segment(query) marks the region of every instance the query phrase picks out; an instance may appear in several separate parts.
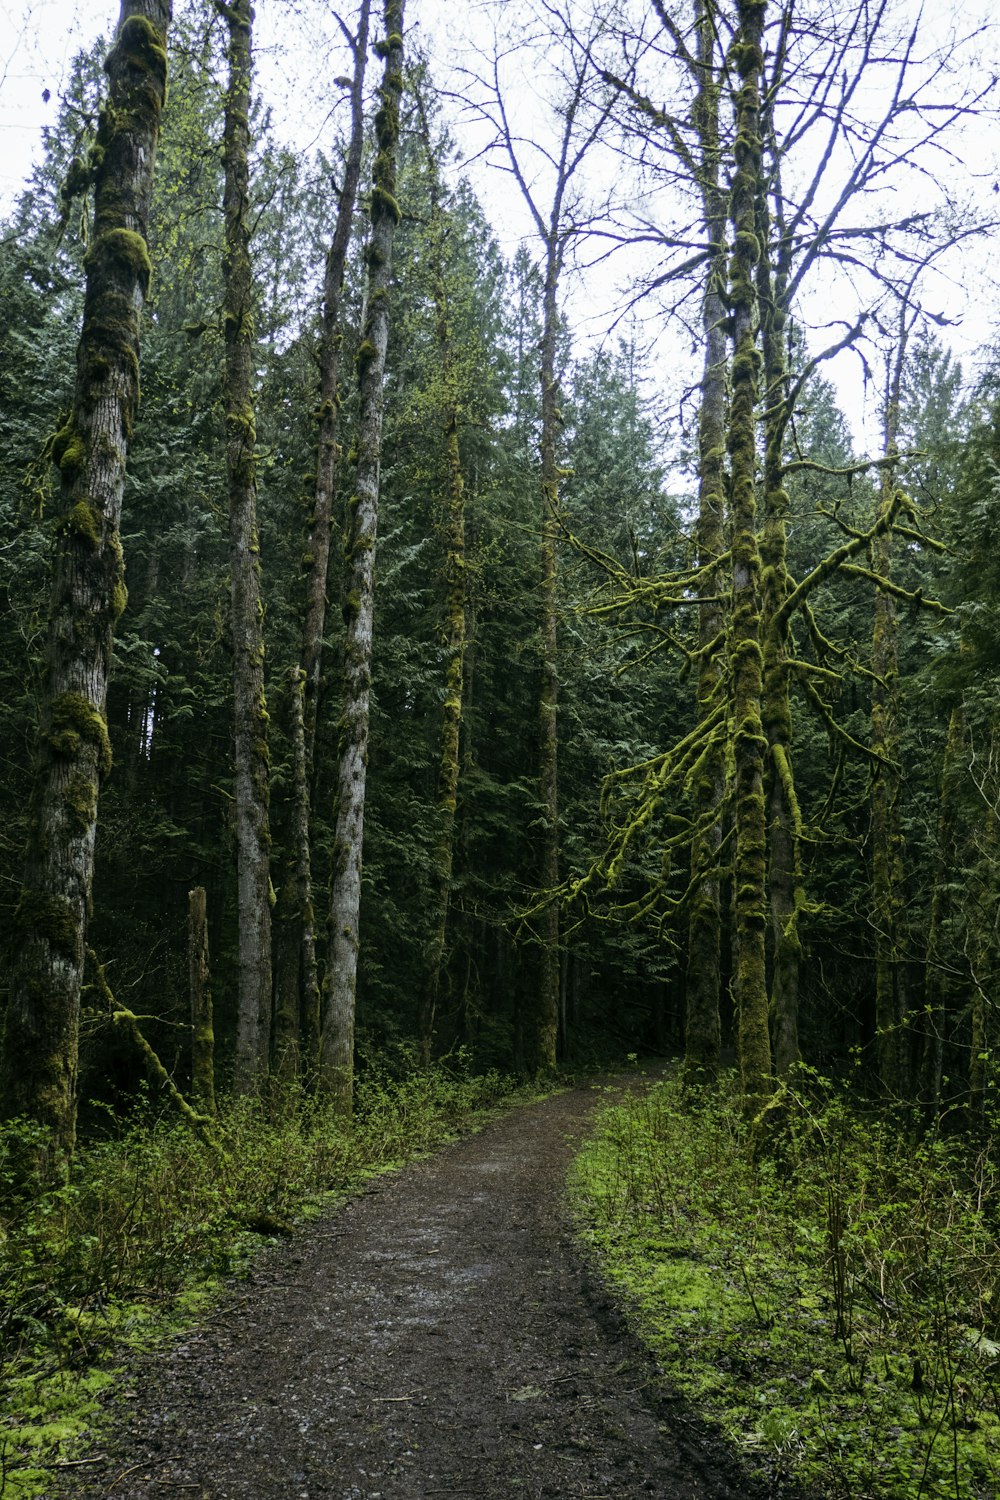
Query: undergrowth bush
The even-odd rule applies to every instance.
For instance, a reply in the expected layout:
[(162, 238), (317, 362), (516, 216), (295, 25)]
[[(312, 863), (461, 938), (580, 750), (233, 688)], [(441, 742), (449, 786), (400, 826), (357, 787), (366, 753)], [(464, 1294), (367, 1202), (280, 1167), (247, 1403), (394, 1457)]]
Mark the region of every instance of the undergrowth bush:
[(686, 1095), (678, 1081), (668, 1080), (607, 1110), (576, 1164), (572, 1181), (576, 1205), (609, 1275), (627, 1293), (675, 1388), (714, 1418), (772, 1479), (792, 1478), (835, 1500), (995, 1500), (1000, 1490), (1000, 1183), (991, 1145), (976, 1151), (960, 1140), (909, 1135), (900, 1123), (857, 1110), (845, 1092), (803, 1068), (793, 1087), (782, 1089), (755, 1128), (746, 1125), (732, 1078), (712, 1094)]
[(196, 1137), (188, 1125), (147, 1105), (126, 1129), (109, 1115), (107, 1140), (89, 1142), (78, 1152), (68, 1182), (30, 1200), (14, 1191), (15, 1166), (33, 1152), (35, 1128), (21, 1123), (0, 1126), (0, 1412), (0, 1493), (5, 1499), (46, 1493), (44, 1463), (58, 1445), (79, 1435), (94, 1416), (94, 1396), (110, 1377), (101, 1367), (122, 1343), (138, 1345), (192, 1314), (223, 1276), (240, 1268), (264, 1236), (289, 1233), (294, 1220), (313, 1215), (334, 1196), (442, 1141), (513, 1090), (513, 1082), (497, 1074), (473, 1077), (458, 1061), (399, 1079), (371, 1068), (358, 1084), (354, 1118), (348, 1123), (311, 1099), (282, 1095), (268, 1111), (238, 1102), (221, 1111), (213, 1145)]

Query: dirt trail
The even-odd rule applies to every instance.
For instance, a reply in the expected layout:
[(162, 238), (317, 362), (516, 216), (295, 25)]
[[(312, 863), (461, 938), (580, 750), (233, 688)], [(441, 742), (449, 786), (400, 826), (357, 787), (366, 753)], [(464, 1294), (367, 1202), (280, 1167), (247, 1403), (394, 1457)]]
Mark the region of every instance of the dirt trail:
[(653, 1362), (625, 1328), (574, 1241), (565, 1206), (564, 1172), (594, 1108), (608, 1093), (594, 1088), (575, 1090), (513, 1112), (486, 1129), (393, 1176), (267, 1255), (206, 1327), (179, 1340), (131, 1376), (121, 1425), (105, 1447), (107, 1460), (75, 1472), (70, 1495), (140, 1497), (192, 1496), (202, 1500), (418, 1500), (438, 1496), (507, 1500), (517, 1497), (712, 1500), (751, 1493), (714, 1445), (707, 1446), (663, 1394)]

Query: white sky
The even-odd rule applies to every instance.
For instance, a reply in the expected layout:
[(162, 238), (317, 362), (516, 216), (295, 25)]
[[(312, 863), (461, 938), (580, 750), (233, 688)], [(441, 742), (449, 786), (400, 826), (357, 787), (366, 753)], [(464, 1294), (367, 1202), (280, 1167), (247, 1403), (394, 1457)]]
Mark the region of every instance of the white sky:
[[(114, 25), (118, 14), (117, 0), (0, 0), (0, 208), (10, 204), (41, 148), (41, 127), (56, 122), (59, 96), (74, 52)], [(328, 79), (347, 66), (342, 58), (331, 67), (330, 54), (337, 32), (327, 6), (309, 2), (303, 11), (290, 0), (257, 0), (256, 38), (264, 92), (273, 100), (277, 133), (299, 149), (330, 138), (325, 116), (338, 91), (328, 91)], [(952, 256), (924, 285), (931, 306), (954, 322), (944, 335), (973, 375), (979, 351), (993, 342), (1000, 315), (1000, 234), (970, 253)], [(485, 23), (479, 8), (444, 0), (408, 0), (407, 26), (435, 58), (450, 64), (470, 56), (469, 32)], [(1000, 210), (1000, 195), (993, 195), (1000, 128), (995, 117), (969, 125), (960, 139), (959, 158), (946, 166), (980, 208)], [(585, 344), (600, 336), (622, 301), (615, 268), (606, 268), (569, 287), (568, 308), (577, 336)], [(480, 162), (470, 170), (506, 255), (531, 234), (529, 219), (508, 177)], [(876, 428), (878, 390), (865, 388), (857, 358), (846, 354), (826, 368), (859, 440), (873, 439)], [(805, 320), (817, 324), (849, 313), (850, 290), (826, 278), (815, 283), (802, 304)], [(657, 344), (653, 365), (667, 387), (686, 385), (691, 356), (675, 330)], [(928, 28), (945, 35), (948, 28), (969, 30), (989, 8), (988, 0), (960, 0), (948, 6), (930, 6)], [(541, 137), (544, 113), (537, 99), (539, 82), (521, 70), (515, 101), (525, 135)], [(999, 47), (991, 35), (978, 47), (983, 71), (994, 65)], [(435, 61), (436, 82), (447, 87), (442, 64)], [(343, 0), (346, 17), (353, 20), (354, 0)], [(475, 139), (458, 133), (460, 145)], [(877, 110), (879, 99), (867, 101)]]

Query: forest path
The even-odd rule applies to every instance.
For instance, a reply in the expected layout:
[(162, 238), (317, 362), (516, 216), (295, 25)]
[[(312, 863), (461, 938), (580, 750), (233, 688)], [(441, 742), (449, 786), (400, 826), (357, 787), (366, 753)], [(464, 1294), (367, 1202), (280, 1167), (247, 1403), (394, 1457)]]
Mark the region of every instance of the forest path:
[(188, 1495), (206, 1500), (421, 1500), (438, 1495), (494, 1500), (515, 1498), (713, 1500), (750, 1493), (714, 1444), (707, 1445), (660, 1396), (655, 1364), (627, 1330), (575, 1242), (565, 1200), (565, 1171), (597, 1105), (610, 1099), (606, 1086), (564, 1092), (513, 1112), (428, 1159), (375, 1182), (368, 1191), (265, 1254), (206, 1325), (172, 1343), (131, 1375), (125, 1417), (106, 1447), (107, 1460), (75, 1471), (73, 1496), (156, 1497)]

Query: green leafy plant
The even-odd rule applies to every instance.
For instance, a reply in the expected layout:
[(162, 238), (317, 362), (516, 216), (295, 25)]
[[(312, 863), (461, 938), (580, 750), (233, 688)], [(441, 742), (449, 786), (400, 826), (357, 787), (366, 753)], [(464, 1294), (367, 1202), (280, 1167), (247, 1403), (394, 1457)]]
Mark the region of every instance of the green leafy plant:
[(611, 1280), (622, 1289), (678, 1392), (694, 1400), (771, 1478), (793, 1475), (820, 1496), (893, 1500), (971, 1500), (996, 1494), (1000, 1475), (1000, 1347), (997, 1343), (997, 1173), (989, 1152), (972, 1155), (963, 1141), (908, 1133), (900, 1123), (850, 1104), (845, 1091), (803, 1068), (756, 1120), (747, 1124), (731, 1078), (715, 1094), (685, 1093), (678, 1082), (668, 1081), (609, 1109), (576, 1163), (571, 1184), (583, 1225)]

